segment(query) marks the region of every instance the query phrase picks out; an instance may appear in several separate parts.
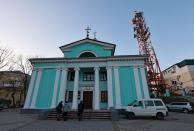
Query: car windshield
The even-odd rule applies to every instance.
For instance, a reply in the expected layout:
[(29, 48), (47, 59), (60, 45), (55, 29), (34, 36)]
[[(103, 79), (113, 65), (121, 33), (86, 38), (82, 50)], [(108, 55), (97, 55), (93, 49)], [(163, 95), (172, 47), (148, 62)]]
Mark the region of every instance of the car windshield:
[(130, 106), (134, 105), (137, 101), (138, 100), (135, 100), (131, 103), (127, 105)]

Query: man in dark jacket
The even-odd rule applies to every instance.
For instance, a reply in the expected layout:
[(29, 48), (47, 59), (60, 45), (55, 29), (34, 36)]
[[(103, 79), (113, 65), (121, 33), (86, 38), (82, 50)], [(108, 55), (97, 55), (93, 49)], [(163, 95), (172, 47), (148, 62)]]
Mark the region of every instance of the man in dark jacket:
[(62, 111), (63, 105), (63, 101), (62, 101), (57, 105), (56, 109), (57, 115), (56, 113), (57, 121), (61, 120), (60, 119), (60, 118)]
[(78, 120), (81, 121), (82, 119), (82, 117), (84, 109), (84, 105), (82, 101), (80, 101), (80, 103), (78, 105)]

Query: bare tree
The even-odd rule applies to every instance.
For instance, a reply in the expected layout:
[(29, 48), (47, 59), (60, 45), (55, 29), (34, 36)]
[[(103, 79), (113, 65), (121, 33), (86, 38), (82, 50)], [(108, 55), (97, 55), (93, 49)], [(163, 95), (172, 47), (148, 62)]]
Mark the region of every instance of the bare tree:
[(28, 58), (27, 58), (22, 55), (20, 55), (13, 60), (14, 65), (14, 69), (17, 70), (22, 71), (20, 72), (24, 73), (24, 75), (22, 81), (24, 88), (25, 89), (21, 90), (20, 95), (20, 105), (22, 102), (22, 94), (24, 98), (25, 99), (27, 91), (28, 81), (28, 77), (29, 79), (28, 74), (29, 76), (32, 72), (33, 67), (32, 66)]
[(12, 66), (11, 60), (12, 61), (14, 57), (14, 55), (13, 50), (10, 49), (6, 47), (0, 46), (0, 70), (11, 70)]
[(26, 74), (29, 74), (30, 75), (32, 71), (32, 67), (33, 68), (28, 58), (24, 57), (23, 55), (19, 55), (17, 58), (16, 57), (14, 61), (13, 61), (15, 65), (14, 66), (15, 69), (20, 71)]

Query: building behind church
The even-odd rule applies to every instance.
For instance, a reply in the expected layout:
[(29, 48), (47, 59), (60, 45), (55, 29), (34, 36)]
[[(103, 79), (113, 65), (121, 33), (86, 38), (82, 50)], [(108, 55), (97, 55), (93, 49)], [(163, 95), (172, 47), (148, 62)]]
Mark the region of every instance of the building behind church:
[(21, 72), (19, 71), (0, 71), (0, 103), (7, 105), (9, 107), (19, 107), (24, 105), (25, 98), (26, 94), (26, 89), (28, 82), (29, 75)]
[(194, 90), (194, 59), (186, 59), (173, 65), (163, 71), (163, 72), (165, 83), (169, 89), (173, 92), (179, 91), (181, 90), (185, 90), (187, 92), (191, 91), (189, 90)]
[(85, 38), (60, 47), (60, 49), (63, 53), (63, 57), (53, 58), (38, 58), (30, 59), (33, 66), (33, 70), (26, 99), (25, 102), (24, 109), (51, 109), (55, 108), (57, 104), (61, 101), (67, 101), (71, 106), (72, 110), (76, 110), (79, 102), (82, 100), (86, 109), (97, 110), (101, 110), (108, 109), (112, 107), (119, 109), (129, 104), (135, 100), (138, 100), (150, 97), (144, 67), (144, 62), (147, 57), (142, 55), (114, 55), (116, 46), (115, 44), (105, 42), (94, 39), (90, 39), (88, 36)]

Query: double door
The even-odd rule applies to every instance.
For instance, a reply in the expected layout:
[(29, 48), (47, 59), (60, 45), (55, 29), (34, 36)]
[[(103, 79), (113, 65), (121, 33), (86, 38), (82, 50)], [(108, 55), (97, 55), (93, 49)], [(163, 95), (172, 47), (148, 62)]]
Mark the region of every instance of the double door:
[(84, 91), (83, 94), (83, 100), (84, 108), (87, 109), (92, 109), (93, 93), (92, 91)]

